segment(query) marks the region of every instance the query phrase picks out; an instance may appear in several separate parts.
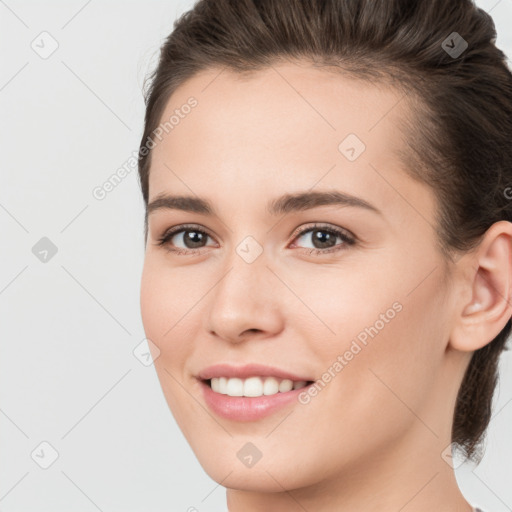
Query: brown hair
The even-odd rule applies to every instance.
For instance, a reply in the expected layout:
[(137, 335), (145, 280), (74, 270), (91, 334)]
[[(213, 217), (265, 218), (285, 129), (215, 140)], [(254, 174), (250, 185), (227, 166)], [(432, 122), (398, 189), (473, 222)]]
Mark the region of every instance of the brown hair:
[[(512, 77), (503, 52), (495, 46), (496, 30), (491, 16), (476, 6), (472, 0), (378, 0), (200, 0), (177, 20), (172, 31), (161, 48), (158, 66), (148, 78), (150, 85), (145, 92), (146, 110), (144, 131), (139, 152), (139, 176), (144, 201), (147, 208), (150, 159), (147, 144), (158, 125), (168, 100), (177, 87), (200, 71), (220, 67), (247, 74), (283, 61), (306, 61), (357, 79), (389, 85), (406, 94), (414, 116), (404, 116), (399, 125), (408, 149), (400, 153), (411, 177), (432, 186), (439, 204), (437, 221), (439, 245), (448, 262), (456, 254), (474, 248), (490, 225), (501, 220), (512, 221), (512, 196), (506, 196), (507, 184), (512, 184)], [(498, 360), (512, 328), (510, 318), (501, 333), (487, 345), (474, 353), (459, 390), (452, 426), (452, 440), (473, 461), (481, 459), (484, 436), (491, 417), (492, 401), (498, 378)], [(147, 215), (145, 229), (147, 242)]]

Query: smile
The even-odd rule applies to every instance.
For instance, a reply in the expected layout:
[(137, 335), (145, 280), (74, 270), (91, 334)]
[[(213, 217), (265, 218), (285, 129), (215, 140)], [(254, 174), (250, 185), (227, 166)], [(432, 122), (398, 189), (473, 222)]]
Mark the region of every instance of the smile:
[(262, 419), (288, 406), (300, 404), (297, 397), (315, 382), (308, 373), (296, 374), (284, 369), (254, 363), (241, 366), (224, 363), (205, 368), (196, 374), (204, 401), (209, 410), (217, 416), (237, 422), (249, 422)]
[(206, 382), (215, 393), (226, 395), (233, 397), (253, 397), (270, 396), (295, 390), (300, 389), (311, 383), (311, 381), (293, 381), (289, 379), (281, 379), (273, 376), (267, 377), (254, 376), (244, 379), (238, 378), (218, 377), (212, 378)]

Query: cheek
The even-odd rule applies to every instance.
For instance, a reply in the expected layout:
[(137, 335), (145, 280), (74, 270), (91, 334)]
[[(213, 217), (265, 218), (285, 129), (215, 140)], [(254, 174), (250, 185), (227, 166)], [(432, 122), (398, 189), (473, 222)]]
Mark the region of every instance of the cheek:
[(197, 415), (201, 413), (194, 409), (194, 402), (190, 400), (190, 395), (182, 388), (190, 385), (189, 376), (186, 371), (186, 364), (193, 346), (193, 342), (183, 342), (195, 335), (190, 332), (185, 332), (188, 318), (186, 314), (191, 307), (187, 298), (190, 294), (176, 282), (176, 278), (170, 269), (162, 266), (155, 257), (148, 255), (145, 260), (141, 279), (140, 298), (141, 316), (146, 336), (156, 348), (150, 344), (155, 369), (164, 395), (171, 412), (182, 429), (186, 426), (188, 415)]
[(160, 336), (165, 332), (166, 328), (163, 321), (166, 316), (164, 312), (167, 308), (168, 297), (162, 284), (158, 277), (159, 271), (147, 256), (144, 263), (141, 282), (140, 297), (141, 316), (146, 336), (156, 343)]
[(300, 302), (295, 299), (289, 305), (289, 313), (294, 319), (294, 325), (301, 325), (307, 334), (306, 339), (319, 338), (321, 342), (315, 341), (316, 346), (324, 355), (335, 356), (350, 348), (352, 340), (357, 339), (363, 347), (373, 339), (382, 338), (384, 334), (402, 313), (403, 287), (398, 280), (390, 283), (389, 274), (381, 269), (387, 266), (381, 262), (377, 265), (373, 262), (347, 258), (342, 265), (320, 268), (308, 272), (300, 271), (295, 276), (293, 270), (284, 275)]
[[(429, 273), (435, 266), (435, 258), (423, 266), (413, 259), (398, 265), (395, 257), (386, 262), (381, 260), (379, 265), (367, 265), (365, 269), (352, 267), (349, 273), (336, 268), (328, 275), (317, 275), (309, 279), (295, 280), (297, 294), (307, 305), (311, 312), (304, 310), (306, 319), (300, 320), (303, 330), (309, 331), (311, 357), (318, 361), (318, 371), (334, 385), (328, 384), (330, 399), (352, 409), (351, 418), (368, 416), (368, 425), (377, 410), (384, 415), (405, 416), (410, 419), (410, 413), (400, 400), (416, 411), (441, 370), (448, 331), (449, 309), (445, 300), (445, 286), (440, 272)], [(329, 372), (337, 377), (331, 378), (323, 372)]]
[(420, 261), (417, 254), (409, 253), (407, 259), (394, 249), (364, 258), (357, 255), (344, 260), (343, 265), (320, 268), (309, 272), (290, 270), (282, 272), (300, 302), (294, 299), (294, 306), (290, 303), (290, 315), (309, 332), (310, 337), (322, 338), (321, 350), (327, 355), (338, 354), (340, 349), (348, 349), (353, 339), (358, 340), (362, 346), (369, 346), (372, 341), (381, 340), (378, 345), (392, 353), (399, 352), (403, 359), (414, 358), (416, 350), (425, 355), (425, 340), (438, 340), (441, 344), (450, 310), (447, 300), (447, 287), (435, 256), (430, 249), (430, 257)]
[(175, 341), (184, 337), (183, 329), (187, 322), (186, 312), (193, 306), (189, 303), (191, 294), (177, 282), (170, 269), (166, 269), (159, 264), (154, 257), (147, 256), (144, 265), (141, 282), (140, 297), (141, 316), (146, 336), (157, 346), (160, 352), (154, 367), (158, 369), (163, 366), (171, 370), (171, 365), (175, 367), (179, 364), (183, 364), (187, 347), (190, 343), (179, 343)]

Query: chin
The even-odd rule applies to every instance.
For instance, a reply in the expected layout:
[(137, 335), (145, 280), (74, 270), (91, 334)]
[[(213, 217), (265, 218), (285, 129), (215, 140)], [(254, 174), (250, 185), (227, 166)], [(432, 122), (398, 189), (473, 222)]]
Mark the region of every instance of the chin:
[[(312, 484), (310, 472), (300, 472), (300, 468), (293, 464), (293, 454), (287, 457), (277, 453), (275, 458), (271, 459), (264, 456), (251, 467), (245, 466), (237, 456), (239, 445), (243, 446), (245, 442), (251, 442), (246, 440), (242, 441), (238, 440), (233, 443), (237, 445), (237, 450), (215, 448), (208, 453), (200, 453), (195, 451), (196, 456), (204, 471), (215, 481), (224, 487), (233, 489), (258, 492), (282, 492), (283, 488), (287, 490), (303, 487)], [(235, 456), (227, 456), (231, 452)], [(294, 471), (289, 471), (292, 466)]]

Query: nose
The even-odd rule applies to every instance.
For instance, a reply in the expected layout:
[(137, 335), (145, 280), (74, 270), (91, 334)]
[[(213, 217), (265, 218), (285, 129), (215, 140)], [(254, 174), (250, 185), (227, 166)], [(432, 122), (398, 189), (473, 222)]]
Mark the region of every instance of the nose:
[(227, 269), (209, 295), (208, 310), (205, 316), (206, 328), (209, 334), (231, 343), (239, 343), (248, 339), (260, 339), (275, 336), (283, 327), (283, 309), (280, 303), (284, 295), (283, 285), (270, 269), (266, 258), (261, 254), (255, 261), (248, 263), (235, 252), (227, 264)]

